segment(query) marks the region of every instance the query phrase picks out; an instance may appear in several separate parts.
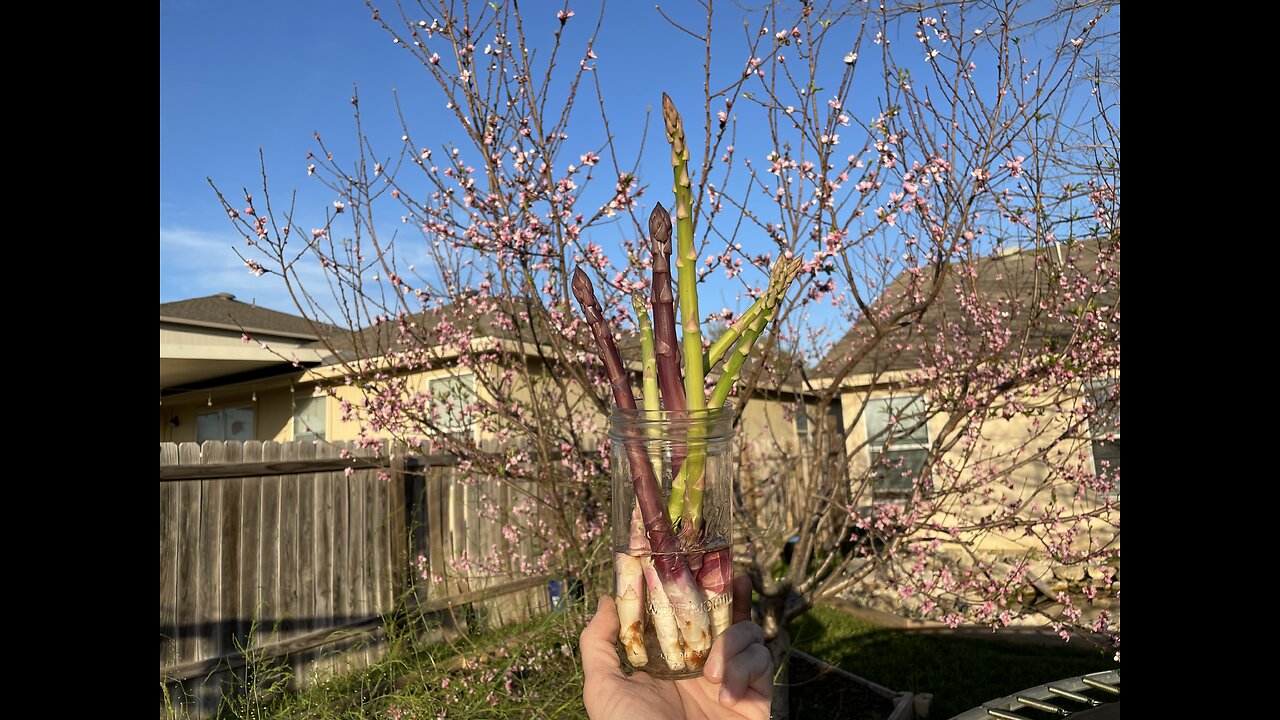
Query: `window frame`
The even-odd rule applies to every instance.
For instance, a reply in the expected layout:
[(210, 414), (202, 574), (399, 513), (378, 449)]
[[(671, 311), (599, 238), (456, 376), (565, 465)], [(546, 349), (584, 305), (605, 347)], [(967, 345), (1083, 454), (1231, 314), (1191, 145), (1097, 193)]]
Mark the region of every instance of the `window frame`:
[[(247, 405), (233, 405), (196, 412), (196, 442), (201, 443), (208, 441), (214, 441), (227, 442), (230, 434), (227, 424), (229, 420), (227, 413), (231, 411), (248, 411), (250, 425), (247, 439), (235, 440), (242, 442), (256, 439), (257, 419), (257, 408), (252, 404)], [(212, 415), (219, 416), (221, 431), (219, 437), (201, 437), (201, 429), (200, 418)]]
[[(1107, 471), (1119, 471), (1119, 465), (1111, 466), (1108, 458), (1099, 458), (1099, 451), (1114, 448), (1118, 457), (1121, 436), (1120, 415), (1118, 404), (1113, 417), (1101, 417), (1097, 408), (1109, 400), (1108, 396), (1120, 383), (1119, 377), (1086, 381), (1082, 386), (1085, 401), (1089, 407), (1088, 421), (1089, 429), (1088, 436), (1090, 443), (1090, 459), (1094, 476), (1102, 475), (1101, 460), (1108, 460)], [(1111, 497), (1119, 498), (1121, 493), (1120, 483), (1117, 481), (1110, 492)]]
[[(464, 407), (469, 404), (465, 402), (457, 406), (458, 414), (455, 423), (451, 414), (440, 408), (440, 417), (436, 427), (444, 434), (453, 435), (463, 434), (468, 435), (473, 433), (477, 422), (474, 412), (467, 412)], [(437, 406), (436, 393), (438, 384), (452, 384), (454, 388), (461, 384), (470, 395), (473, 401), (476, 396), (475, 389), (475, 373), (467, 372), (439, 376), (427, 379), (427, 389), (431, 396), (433, 406)], [(450, 399), (455, 403), (459, 402), (456, 396)]]
[[(922, 471), (927, 462), (931, 443), (927, 417), (907, 436), (895, 436), (892, 429), (900, 423), (889, 424), (887, 417), (884, 427), (873, 432), (871, 419), (878, 408), (887, 407), (894, 413), (890, 418), (898, 418), (914, 405), (919, 407), (911, 409), (910, 415), (917, 416), (927, 412), (923, 396), (918, 394), (909, 396), (891, 395), (867, 398), (863, 413), (864, 434), (867, 442), (869, 469), (872, 473), (871, 484), (873, 502), (905, 502), (915, 491), (917, 479), (926, 480), (926, 475)], [(890, 468), (885, 466), (881, 459), (884, 455), (897, 453), (902, 458), (903, 466)], [(917, 468), (910, 468), (906, 465), (908, 453), (925, 453)], [(899, 482), (886, 487), (883, 479), (888, 472), (893, 472)], [(909, 487), (902, 487), (901, 479), (910, 479)], [(913, 437), (922, 432), (925, 438)], [(882, 437), (885, 432), (890, 433), (887, 439)], [(911, 471), (911, 475), (907, 476), (904, 471)]]
[[(291, 405), (291, 426), (293, 441), (303, 441), (326, 442), (328, 433), (328, 395), (308, 395), (299, 399), (295, 392)], [(323, 425), (318, 434), (314, 428), (310, 428), (304, 421), (300, 421), (300, 412), (304, 403), (309, 406), (318, 402), (322, 406), (320, 415)]]

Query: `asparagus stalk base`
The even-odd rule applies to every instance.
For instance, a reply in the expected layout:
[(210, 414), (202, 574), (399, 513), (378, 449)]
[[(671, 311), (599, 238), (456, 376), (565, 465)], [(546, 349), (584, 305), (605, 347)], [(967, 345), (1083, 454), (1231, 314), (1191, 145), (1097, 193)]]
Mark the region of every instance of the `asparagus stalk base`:
[(665, 668), (673, 672), (681, 672), (688, 669), (688, 662), (675, 613), (664, 590), (651, 557), (640, 558), (647, 586), (650, 590), (644, 612), (649, 618), (653, 630), (651, 643), (657, 646), (657, 656), (661, 658)]
[(649, 662), (644, 640), (646, 620), (645, 605), (645, 585), (644, 562), (639, 558), (623, 553), (615, 553), (615, 576), (616, 584), (615, 599), (620, 625), (619, 640), (629, 663), (635, 667), (642, 667)]

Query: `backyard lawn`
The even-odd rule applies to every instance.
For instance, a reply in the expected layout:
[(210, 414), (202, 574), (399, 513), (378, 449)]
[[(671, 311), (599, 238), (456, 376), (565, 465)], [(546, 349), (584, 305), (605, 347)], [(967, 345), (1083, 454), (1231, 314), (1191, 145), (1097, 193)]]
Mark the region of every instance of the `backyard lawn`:
[[(287, 689), (287, 674), (255, 663), (238, 673), (242, 691), (218, 713), (223, 718), (295, 717), (300, 718), (386, 718), (393, 720), (448, 718), (586, 718), (581, 702), (582, 678), (576, 638), (582, 620), (569, 613), (553, 613), (523, 627), (459, 638), (452, 643), (423, 646), (411, 640), (407, 629), (389, 628), (393, 649), (375, 666), (315, 683), (301, 691)], [(1116, 667), (1110, 651), (1090, 649), (1082, 644), (1041, 645), (923, 634), (918, 631), (880, 627), (834, 608), (815, 608), (791, 626), (796, 647), (891, 689), (934, 693), (931, 717), (945, 719), (987, 700), (1052, 680)], [(819, 685), (799, 683), (792, 690), (792, 718), (830, 717), (831, 699)], [(879, 709), (869, 716), (884, 717)]]
[(943, 634), (924, 634), (917, 630), (880, 627), (842, 611), (819, 606), (792, 624), (793, 642), (800, 649), (893, 690), (934, 693), (934, 702), (929, 717), (945, 719), (992, 699), (1053, 680), (1118, 667), (1112, 650), (1091, 648), (1081, 640), (1048, 645), (1019, 642), (1008, 642)]

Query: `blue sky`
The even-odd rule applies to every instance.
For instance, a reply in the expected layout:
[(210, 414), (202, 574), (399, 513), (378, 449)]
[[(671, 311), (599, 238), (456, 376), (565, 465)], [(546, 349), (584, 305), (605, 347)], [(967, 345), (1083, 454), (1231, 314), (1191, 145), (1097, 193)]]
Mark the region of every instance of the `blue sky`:
[[(277, 210), (296, 191), (301, 227), (323, 226), (322, 211), (335, 197), (306, 172), (306, 153), (316, 147), (311, 133), (319, 132), (339, 159), (349, 158), (354, 148), (351, 91), (358, 84), (365, 136), (384, 154), (399, 149), (401, 132), (392, 95), (397, 92), (416, 137), (430, 135), (435, 148), (448, 143), (453, 124), (437, 87), (407, 51), (393, 44), (360, 0), (161, 0), (160, 146), (160, 302), (228, 292), (245, 301), (289, 312), (295, 311), (278, 278), (252, 276), (232, 249), (243, 242), (227, 220), (206, 178), (217, 184), (238, 207), (242, 186), (260, 197), (259, 148), (264, 155)], [(701, 158), (702, 43), (669, 25), (650, 3), (616, 1), (609, 4), (595, 50), (605, 106), (622, 156), (635, 156), (647, 111), (654, 110), (638, 173), (651, 190), (641, 201), (642, 218), (658, 199), (670, 206), (669, 153), (656, 109), (664, 90), (674, 96), (685, 117), (695, 162)], [(745, 59), (744, 12), (737, 3), (719, 2), (717, 11), (715, 71), (721, 84), (740, 75)], [(602, 134), (592, 86), (584, 85), (569, 131), (573, 136), (560, 162), (576, 162), (578, 153), (599, 149)], [(599, 11), (598, 3), (571, 1), (575, 15), (566, 28), (562, 62), (577, 62)], [(856, 119), (874, 117), (884, 89), (875, 68), (859, 66), (855, 91), (844, 105)], [(716, 272), (700, 292), (703, 313), (748, 305), (740, 296), (741, 280), (727, 284)], [(531, 39), (549, 41), (561, 3), (526, 1), (522, 5)], [(914, 59), (923, 78), (929, 73), (911, 34), (917, 27), (913, 18), (894, 23), (889, 34), (907, 65)], [(762, 162), (771, 145), (761, 129), (739, 124), (736, 157)], [(833, 75), (843, 71), (842, 55), (853, 46), (857, 23), (844, 23), (822, 51)], [(697, 2), (664, 4), (668, 16), (700, 32), (706, 16)], [(617, 224), (595, 229), (589, 239), (612, 249), (632, 233), (627, 225)], [(816, 308), (813, 321), (838, 336), (847, 323), (831, 308)], [(864, 63), (879, 51), (866, 40), (861, 49)], [(980, 60), (979, 76), (995, 65)], [(319, 282), (319, 269), (303, 278)], [(1034, 53), (1036, 40), (1021, 45)], [(761, 284), (763, 273), (747, 279)]]
[[(290, 187), (298, 190), (301, 206), (322, 207), (328, 194), (305, 174), (307, 152), (314, 149), (313, 130), (342, 151), (352, 146), (352, 85), (358, 85), (366, 135), (390, 147), (400, 136), (391, 93), (395, 90), (417, 124), (444, 117), (437, 91), (413, 59), (395, 45), (357, 0), (291, 0), (243, 1), (169, 0), (161, 3), (160, 156), (160, 301), (164, 302), (226, 291), (287, 312), (293, 307), (276, 280), (251, 276), (231, 249), (240, 239), (227, 220), (205, 178), (211, 178), (230, 197), (246, 185), (254, 193), (260, 184), (258, 150), (262, 148), (277, 203)], [(648, 107), (656, 108), (664, 89), (674, 96), (701, 97), (700, 43), (670, 27), (648, 3), (610, 3), (596, 50), (614, 134), (638, 139)], [(669, 178), (669, 151), (658, 125), (651, 127), (641, 173), (660, 186)], [(535, 37), (548, 37), (560, 4), (532, 3), (524, 7)], [(576, 14), (566, 30), (566, 44), (583, 42), (598, 11), (586, 3), (573, 3)], [(742, 12), (727, 3), (720, 17), (724, 41), (741, 39)], [(599, 129), (592, 102), (580, 102), (575, 114), (588, 135)], [(706, 21), (697, 4), (688, 3), (684, 13), (667, 8), (668, 13), (699, 28)], [(696, 121), (697, 107), (683, 110)], [(583, 151), (597, 147), (584, 137)]]

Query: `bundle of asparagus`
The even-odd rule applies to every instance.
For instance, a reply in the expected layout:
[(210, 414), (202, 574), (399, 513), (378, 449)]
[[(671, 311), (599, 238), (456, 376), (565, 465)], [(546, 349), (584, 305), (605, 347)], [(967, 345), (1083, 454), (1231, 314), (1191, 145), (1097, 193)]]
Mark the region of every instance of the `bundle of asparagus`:
[[(624, 442), (635, 501), (630, 518), (629, 545), (615, 554), (617, 604), (621, 626), (620, 641), (632, 666), (642, 668), (651, 663), (644, 641), (646, 621), (651, 622), (667, 671), (699, 671), (715, 636), (727, 629), (731, 620), (730, 584), (732, 559), (727, 537), (719, 547), (709, 548), (703, 542), (704, 427), (695, 420), (710, 413), (708, 409), (724, 408), (744, 363), (800, 268), (799, 260), (776, 262), (766, 291), (704, 354), (696, 286), (697, 253), (694, 247), (688, 153), (682, 120), (669, 96), (663, 95), (663, 114), (675, 178), (676, 252), (682, 338), (677, 344), (671, 269), (673, 223), (667, 210), (657, 203), (649, 219), (653, 259), (651, 303), (638, 294), (632, 296), (641, 335), (643, 410), (658, 416), (658, 410), (694, 420), (686, 425), (686, 442), (676, 444), (670, 452), (671, 491), (665, 503), (653, 461), (639, 438)], [(627, 372), (587, 274), (578, 267), (571, 282), (606, 369), (615, 405), (623, 410), (638, 410)], [(706, 373), (723, 359), (724, 366), (709, 399), (704, 392)], [(683, 371), (676, 347), (683, 350)]]

